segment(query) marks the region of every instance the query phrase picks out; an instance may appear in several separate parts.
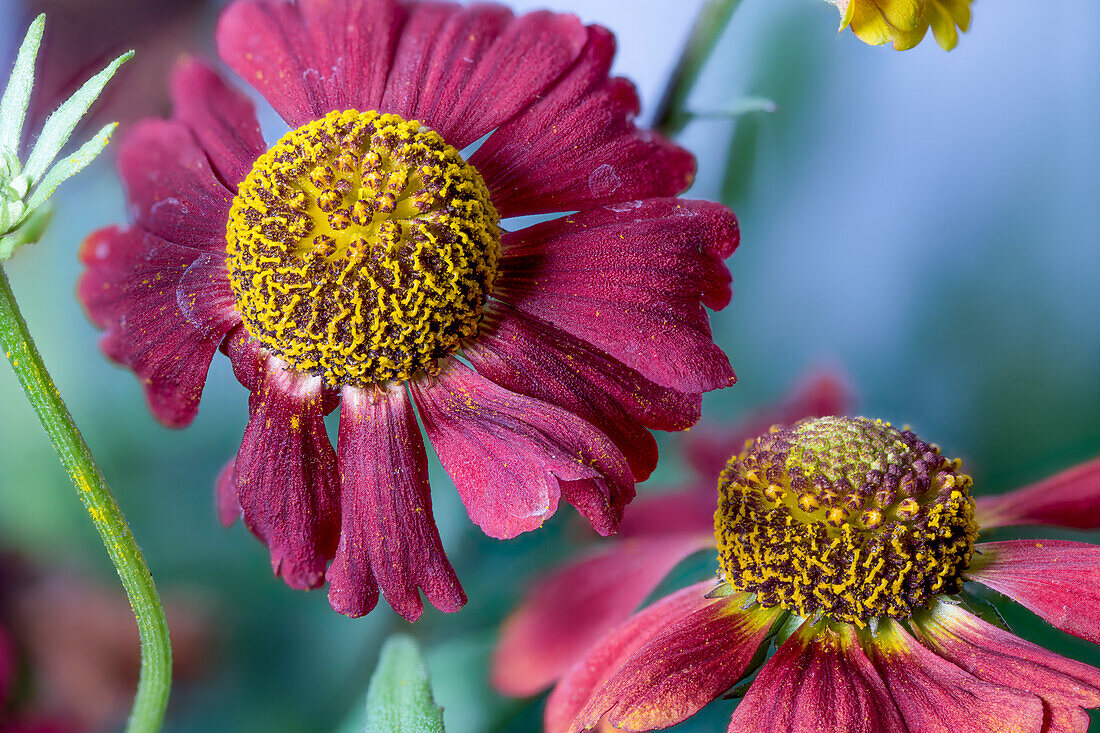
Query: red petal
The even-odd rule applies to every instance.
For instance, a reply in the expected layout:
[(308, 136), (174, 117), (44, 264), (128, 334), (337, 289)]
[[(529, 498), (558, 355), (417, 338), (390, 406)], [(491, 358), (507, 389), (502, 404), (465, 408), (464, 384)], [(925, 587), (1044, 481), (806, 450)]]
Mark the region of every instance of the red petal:
[(239, 0), (228, 6), (219, 19), (216, 35), (219, 54), (238, 74), (258, 89), (284, 119), (295, 128), (334, 110), (356, 109), (365, 110), (378, 109), (394, 51), (397, 35), (404, 18), (404, 8), (391, 0), (302, 0), (296, 4), (266, 0)]
[(363, 580), (372, 572), (392, 608), (411, 623), (420, 617), (423, 608), (418, 586), (432, 604), (446, 612), (456, 612), (467, 600), (443, 549), (433, 517), (425, 449), (413, 410), (404, 387), (399, 386), (382, 393), (344, 387), (341, 409), (338, 456), (342, 486), (343, 529), (337, 555), (328, 572), (330, 599), (335, 610), (356, 617), (369, 610), (362, 601), (368, 584)]
[(1087, 717), (1080, 708), (1100, 707), (1100, 669), (1055, 654), (984, 621), (955, 605), (940, 603), (929, 614), (918, 617), (916, 626), (923, 644), (980, 679), (1032, 693), (1041, 697), (1058, 719), (1058, 725), (1043, 729), (1044, 733), (1079, 730), (1073, 724), (1076, 719), (1086, 722), (1080, 731), (1087, 729)]
[(685, 392), (701, 392), (731, 385), (735, 379), (726, 355), (713, 343), (704, 304), (719, 308), (728, 303), (730, 275), (722, 261), (732, 253), (738, 242), (737, 222), (727, 208), (712, 203), (674, 199), (655, 199), (583, 212), (505, 235), (501, 271), (495, 293), (510, 304), (596, 346), (661, 385)]
[(238, 184), (250, 171), (254, 161), (267, 149), (251, 101), (246, 95), (231, 87), (210, 67), (198, 60), (186, 59), (174, 71), (171, 82), (174, 116), (187, 124), (209, 157), (214, 170), (224, 184), (235, 193)]
[(526, 696), (538, 693), (566, 671), (589, 647), (626, 618), (659, 584), (674, 567), (694, 552), (713, 546), (713, 538), (707, 535), (691, 534), (609, 543), (587, 558), (571, 563), (540, 579), (524, 600), (504, 623), (494, 656), (492, 675), (497, 690), (512, 696)]
[(850, 733), (892, 733), (906, 730), (883, 682), (862, 649), (852, 626), (840, 625), (834, 629), (825, 626), (817, 627), (807, 622), (781, 646), (761, 670), (747, 693), (734, 712), (728, 733), (818, 733), (823, 730)]
[(616, 50), (613, 34), (600, 26), (589, 26), (587, 44), (574, 66), (524, 112), (498, 128), (470, 159), (491, 186), (494, 204), (503, 217), (591, 208), (601, 204), (672, 195), (682, 192), (694, 178), (695, 162), (691, 154), (653, 132), (638, 130), (633, 121), (640, 108), (636, 91), (628, 80), (607, 76)]
[(1037, 483), (997, 496), (977, 498), (979, 524), (984, 530), (992, 527), (1031, 524), (1052, 525), (1080, 529), (1100, 528), (1100, 457), (1071, 468)]
[(461, 149), (508, 120), (534, 100), (575, 61), (585, 44), (587, 31), (575, 16), (539, 11), (515, 18), (507, 8), (483, 3), (464, 7), (431, 3), (415, 5), (398, 44), (381, 109), (410, 119), (417, 118), (440, 133), (449, 144)]
[(15, 647), (4, 628), (0, 626), (0, 709), (6, 707), (9, 692), (16, 675), (17, 667), (17, 660)]
[(590, 699), (636, 650), (668, 626), (698, 610), (716, 602), (706, 597), (707, 592), (714, 587), (714, 581), (710, 580), (683, 589), (662, 599), (631, 617), (591, 648), (586, 655), (572, 666), (552, 692), (546, 704), (545, 733), (566, 733)]
[(647, 429), (685, 429), (698, 420), (701, 398), (656, 385), (599, 350), (541, 321), (498, 303), (496, 307), (500, 317), (490, 319), (482, 328), (477, 340), (466, 348), (465, 355), (477, 371), (508, 390), (533, 397), (562, 407), (596, 426), (616, 444), (629, 461), (636, 481), (645, 481), (657, 464), (657, 444)]
[(713, 547), (714, 516), (717, 497), (715, 485), (710, 482), (687, 490), (654, 495), (646, 494), (634, 501), (620, 526), (618, 535), (622, 537), (643, 537), (673, 533), (690, 532), (709, 536)]
[(872, 657), (909, 730), (931, 733), (1041, 733), (1044, 717), (1042, 702), (1038, 697), (1010, 688), (983, 682), (920, 645), (894, 619), (881, 620), (872, 649)]
[(300, 589), (316, 588), (323, 584), (326, 564), (334, 556), (339, 535), (340, 518), (338, 498), (339, 484), (335, 454), (327, 435), (323, 419), (321, 378), (305, 376), (284, 367), (273, 358), (267, 362), (260, 389), (250, 397), (250, 417), (236, 462), (237, 492), (246, 525), (270, 550), (274, 571), (292, 587)]
[(838, 375), (826, 372), (817, 372), (807, 376), (779, 401), (757, 410), (731, 425), (720, 426), (713, 423), (699, 425), (684, 436), (684, 451), (686, 459), (705, 480), (715, 482), (731, 457), (741, 452), (746, 441), (758, 437), (774, 425), (790, 425), (804, 418), (847, 414), (852, 405), (852, 392), (846, 380)]
[(228, 461), (218, 474), (215, 483), (215, 491), (216, 505), (219, 521), (224, 527), (231, 527), (243, 513), (237, 496), (235, 470), (235, 458)]
[(240, 320), (232, 305), (232, 295), (222, 259), (171, 243), (138, 228), (111, 227), (94, 232), (83, 243), (79, 256), (87, 268), (78, 285), (78, 295), (96, 326), (106, 330), (100, 345), (110, 358), (132, 369), (144, 386), (151, 411), (158, 420), (171, 427), (183, 427), (194, 419), (213, 354), (226, 333)]
[(734, 685), (743, 675), (780, 614), (782, 609), (743, 609), (750, 596), (738, 593), (724, 598), (664, 627), (635, 652), (593, 697), (574, 723), (574, 732), (594, 725), (606, 714), (609, 724), (630, 730), (648, 730), (670, 726), (685, 720)]
[(124, 138), (119, 148), (118, 165), (128, 196), (133, 217), (145, 229), (175, 244), (204, 250), (224, 256), (226, 227), (233, 194), (215, 178), (206, 154), (183, 122), (171, 120), (147, 119), (137, 123)]
[(560, 495), (570, 501), (603, 535), (613, 532), (635, 490), (626, 460), (603, 434), (576, 416), (560, 408), (500, 388), (453, 360), (430, 386), (413, 382), (413, 392), (429, 437), (445, 469), (453, 479), (472, 520), (491, 536), (505, 539), (540, 526), (555, 511)]
[(973, 579), (1013, 599), (1061, 630), (1095, 643), (1100, 643), (1100, 546), (1075, 542), (1051, 540), (1019, 540), (1001, 542), (979, 543), (976, 549), (982, 554), (974, 559), (968, 575)]

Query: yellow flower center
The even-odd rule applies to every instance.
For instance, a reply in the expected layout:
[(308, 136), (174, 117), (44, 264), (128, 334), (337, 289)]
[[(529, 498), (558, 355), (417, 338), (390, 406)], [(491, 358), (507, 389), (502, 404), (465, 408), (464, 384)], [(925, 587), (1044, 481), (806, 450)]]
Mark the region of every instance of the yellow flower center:
[(500, 250), (499, 218), (480, 174), (435, 132), (394, 115), (349, 110), (331, 113), (286, 134), (254, 164), (232, 204), (227, 230), (228, 268), (238, 310), (250, 334), (298, 371), (321, 376), (330, 386), (367, 386), (438, 371), (438, 361), (454, 352), (463, 340), (476, 334), (495, 279)]
[(970, 477), (958, 473), (959, 461), (950, 461), (909, 431), (899, 431), (887, 423), (860, 418), (824, 418), (804, 420), (791, 427), (776, 427), (748, 444), (741, 454), (730, 459), (719, 483), (720, 500), (714, 523), (722, 574), (733, 587), (756, 594), (764, 607), (780, 606), (805, 618), (820, 615), (862, 626), (875, 617), (907, 618), (938, 595), (959, 592), (977, 535)]

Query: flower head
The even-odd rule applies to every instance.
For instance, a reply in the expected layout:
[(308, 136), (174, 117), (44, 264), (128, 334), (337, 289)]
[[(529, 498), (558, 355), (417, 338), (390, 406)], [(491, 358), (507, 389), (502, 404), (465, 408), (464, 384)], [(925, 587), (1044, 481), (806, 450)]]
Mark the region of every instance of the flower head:
[[(878, 420), (826, 417), (772, 428), (731, 459), (722, 477), (715, 530), (719, 551), (719, 581), (693, 585), (654, 603), (602, 636), (568, 671), (549, 698), (546, 730), (579, 732), (604, 724), (638, 731), (665, 727), (682, 721), (744, 679), (756, 674), (731, 720), (730, 732), (857, 731), (892, 732), (936, 730), (1040, 732), (1087, 730), (1086, 708), (1100, 707), (1100, 670), (1041, 649), (982, 617), (986, 602), (975, 595), (977, 583), (1014, 599), (1062, 630), (1100, 644), (1100, 547), (1069, 541), (976, 542), (975, 502), (969, 497), (970, 480), (934, 446)], [(1045, 487), (1060, 485), (1063, 496), (1100, 498), (1095, 467), (1070, 471)]]
[[(217, 481), (219, 512), (227, 524), (239, 517), (270, 549), (273, 569), (295, 588), (328, 585), (332, 607), (350, 616), (367, 613), (383, 592), (396, 611), (413, 620), (422, 612), (421, 590), (441, 610), (456, 611), (466, 598), (442, 547), (432, 516), (422, 425), (474, 521), (493, 537), (509, 537), (540, 526), (564, 498), (604, 534), (614, 532), (635, 486), (655, 468), (656, 444), (648, 429), (681, 430), (698, 420), (701, 393), (734, 383), (730, 362), (711, 340), (706, 307), (722, 308), (731, 297), (725, 260), (738, 244), (737, 221), (724, 206), (675, 198), (691, 182), (695, 162), (685, 150), (633, 124), (639, 101), (629, 82), (608, 75), (615, 44), (608, 30), (545, 11), (517, 17), (502, 6), (372, 0), (239, 0), (225, 8), (216, 31), (219, 53), (231, 68), (260, 91), (290, 127), (271, 147), (263, 141), (250, 100), (199, 61), (184, 61), (173, 78), (174, 118), (139, 122), (121, 144), (119, 163), (136, 222), (95, 232), (84, 243), (81, 297), (104, 335), (103, 350), (142, 379), (154, 416), (179, 428), (195, 416), (211, 358), (219, 348), (229, 356), (238, 380), (251, 391), (250, 419), (241, 448)], [(556, 212), (568, 214), (517, 230), (514, 217)], [(336, 450), (326, 435), (324, 416), (340, 407)]]
[(39, 15), (31, 24), (21, 45), (10, 77), (0, 102), (0, 261), (10, 258), (17, 247), (36, 240), (45, 224), (46, 210), (42, 208), (60, 183), (79, 172), (95, 158), (107, 144), (116, 124), (108, 124), (75, 152), (59, 162), (53, 163), (80, 120), (121, 65), (133, 56), (133, 51), (121, 56), (89, 80), (68, 100), (49, 116), (25, 162), (20, 162), (19, 148), (23, 133), (23, 127), (34, 81), (34, 67), (45, 26), (45, 15)]
[(828, 0), (839, 8), (842, 18), (840, 30), (850, 27), (857, 37), (870, 45), (879, 45), (891, 42), (896, 50), (906, 50), (914, 47), (922, 41), (930, 26), (939, 45), (946, 50), (951, 50), (958, 44), (958, 31), (967, 32), (971, 17), (970, 5), (973, 0)]

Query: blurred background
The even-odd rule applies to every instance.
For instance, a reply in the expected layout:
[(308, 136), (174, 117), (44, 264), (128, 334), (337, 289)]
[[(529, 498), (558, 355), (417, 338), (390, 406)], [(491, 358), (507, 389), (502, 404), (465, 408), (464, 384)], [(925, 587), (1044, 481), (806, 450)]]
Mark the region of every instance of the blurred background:
[[(982, 494), (1008, 490), (1100, 453), (1100, 182), (1100, 5), (1091, 0), (976, 0), (972, 30), (947, 54), (929, 38), (913, 52), (867, 47), (848, 32), (837, 36), (837, 9), (819, 0), (744, 0), (690, 100), (699, 115), (680, 138), (699, 157), (699, 177), (690, 195), (727, 202), (741, 218), (744, 242), (732, 260), (734, 302), (712, 318), (716, 339), (730, 355), (741, 382), (704, 400), (704, 419), (717, 423), (779, 398), (806, 371), (823, 367), (845, 374), (858, 396), (857, 413), (907, 424), (964, 461)], [(246, 396), (223, 358), (216, 357), (197, 421), (185, 432), (168, 431), (151, 419), (134, 376), (109, 364), (96, 348), (97, 335), (74, 298), (78, 244), (91, 229), (127, 219), (110, 149), (90, 169), (58, 190), (54, 222), (40, 245), (24, 250), (6, 269), (43, 355), (124, 508), (163, 592), (180, 600), (194, 633), (194, 674), (175, 689), (167, 731), (321, 731), (334, 729), (359, 707), (382, 638), (398, 629), (420, 638), (450, 733), (538, 730), (541, 700), (508, 700), (491, 692), (486, 663), (498, 625), (533, 575), (569, 555), (581, 535), (567, 508), (540, 531), (506, 543), (487, 539), (470, 524), (445, 473), (433, 465), (434, 501), (443, 539), (471, 601), (461, 613), (447, 617), (431, 609), (411, 628), (383, 603), (366, 619), (349, 620), (330, 611), (324, 592), (298, 593), (272, 578), (266, 550), (241, 526), (221, 529), (213, 510), (212, 478), (238, 447), (246, 419)], [(212, 31), (220, 2), (113, 0), (0, 2), (0, 59), (5, 75), (28, 22), (41, 9), (49, 13), (32, 130), (64, 94), (124, 49), (137, 48), (86, 124), (167, 114), (166, 74), (182, 52), (213, 57)], [(112, 591), (118, 579), (9, 368), (0, 366), (0, 545), (44, 573), (65, 572)], [(549, 6), (613, 28), (620, 42), (616, 70), (638, 83), (645, 116), (656, 103), (702, 0), (514, 0), (518, 11)], [(1100, 663), (1096, 648), (1043, 627), (1018, 608), (1005, 613), (1018, 630), (1078, 659)], [(664, 461), (642, 492), (684, 480), (678, 440), (660, 435)], [(733, 701), (718, 701), (676, 731), (724, 730)], [(731, 118), (721, 114), (747, 96), (774, 100), (777, 111)], [(712, 557), (685, 562), (667, 588), (713, 572)], [(286, 131), (268, 110), (264, 128), (273, 140)], [(118, 709), (99, 716), (108, 725), (128, 708), (125, 691)]]

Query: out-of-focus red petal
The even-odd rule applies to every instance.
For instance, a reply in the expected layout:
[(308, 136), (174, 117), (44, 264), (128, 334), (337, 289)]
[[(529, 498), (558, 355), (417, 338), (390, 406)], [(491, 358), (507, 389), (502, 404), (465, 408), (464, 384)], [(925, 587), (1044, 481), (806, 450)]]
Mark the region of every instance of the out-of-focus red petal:
[(492, 680), (499, 691), (514, 696), (526, 696), (538, 693), (560, 676), (592, 645), (626, 618), (659, 584), (677, 564), (694, 552), (714, 546), (712, 538), (706, 534), (695, 533), (608, 543), (589, 556), (569, 564), (540, 579), (503, 625), (493, 660)]
[(17, 664), (16, 649), (4, 627), (0, 627), (0, 710), (3, 710), (6, 705), (10, 690), (16, 674)]
[(330, 602), (337, 611), (355, 617), (370, 611), (363, 599), (372, 592), (366, 579), (373, 574), (392, 608), (411, 623), (420, 617), (423, 607), (418, 588), (422, 588), (428, 601), (445, 612), (456, 612), (466, 603), (466, 597), (445, 553), (433, 518), (425, 449), (411, 404), (403, 385), (375, 392), (344, 387), (337, 452), (342, 486), (342, 534), (336, 557), (328, 572)]
[(977, 499), (978, 523), (984, 529), (1000, 526), (1025, 525), (1049, 525), (1080, 529), (1100, 528), (1100, 457), (1061, 472), (1044, 480), (998, 496), (981, 497)]
[(724, 426), (704, 422), (685, 435), (683, 441), (684, 455), (691, 466), (713, 486), (730, 457), (741, 452), (746, 441), (758, 437), (774, 425), (789, 425), (804, 418), (843, 415), (849, 411), (853, 400), (852, 391), (846, 380), (836, 374), (828, 372), (815, 372), (806, 376), (779, 402), (762, 407), (731, 425)]
[(173, 72), (171, 83), (174, 117), (187, 124), (209, 157), (211, 165), (223, 184), (233, 192), (251, 169), (255, 159), (265, 152), (266, 147), (251, 100), (244, 94), (228, 85), (216, 72), (203, 62), (189, 58), (182, 61)]
[(616, 50), (613, 35), (603, 27), (588, 26), (588, 42), (574, 66), (524, 112), (498, 128), (470, 159), (492, 190), (494, 204), (503, 217), (591, 208), (602, 204), (674, 195), (686, 189), (693, 179), (696, 164), (691, 154), (654, 132), (638, 129), (633, 121), (640, 108), (636, 91), (628, 80), (607, 76)]
[(516, 17), (503, 6), (488, 4), (464, 6), (436, 3), (419, 3), (411, 8), (409, 20), (401, 33), (381, 109), (411, 119), (416, 118), (440, 133), (449, 144), (461, 149), (507, 121), (540, 96), (575, 61), (586, 43), (587, 30), (575, 16), (539, 11)]
[(980, 553), (971, 565), (969, 577), (1011, 598), (1061, 630), (1095, 643), (1100, 643), (1100, 546), (1076, 542), (1052, 540), (1018, 540), (977, 544), (976, 548)]
[(906, 731), (899, 712), (882, 680), (860, 645), (853, 627), (846, 625), (816, 627), (807, 621), (781, 646), (762, 668), (749, 690), (734, 712), (728, 733), (819, 733), (823, 731), (851, 733), (890, 733)]
[(630, 463), (635, 479), (642, 482), (650, 476), (657, 463), (657, 444), (647, 428), (680, 430), (691, 426), (699, 417), (702, 398), (657, 385), (596, 348), (537, 319), (526, 315), (504, 304), (496, 303), (496, 314), (481, 329), (477, 340), (463, 352), (477, 371), (508, 390), (540, 399), (566, 409), (597, 427), (616, 444)]
[(322, 586), (327, 563), (335, 554), (340, 529), (339, 490), (336, 456), (325, 430), (322, 386), (320, 378), (300, 374), (285, 367), (275, 359), (268, 359), (258, 391), (250, 396), (250, 418), (235, 465), (238, 498), (242, 507), (245, 525), (269, 548), (274, 572), (293, 588), (310, 589)]
[(606, 714), (609, 724), (629, 730), (648, 730), (667, 727), (683, 721), (734, 685), (742, 677), (782, 609), (742, 608), (751, 598), (746, 594), (739, 593), (724, 598), (668, 625), (635, 651), (592, 699), (574, 722), (572, 731), (576, 733), (594, 725)]
[[(928, 614), (917, 617), (914, 625), (923, 644), (976, 677), (985, 681), (1018, 689), (1040, 696), (1055, 720), (1042, 729), (1044, 733), (1082, 733), (1087, 729), (1088, 719), (1082, 708), (1100, 707), (1100, 669), (1063, 657), (1024, 640), (984, 621), (956, 605), (939, 603)], [(1076, 726), (1083, 720), (1084, 727)]]
[(871, 656), (907, 726), (899, 729), (932, 733), (1041, 733), (1044, 719), (1043, 705), (1038, 697), (1019, 690), (982, 681), (921, 645), (893, 619), (881, 619), (870, 651)]
[(219, 522), (226, 527), (230, 527), (240, 518), (242, 511), (237, 495), (235, 473), (235, 458), (229, 460), (219, 472), (215, 481), (215, 494), (216, 506)]
[(586, 706), (591, 698), (637, 649), (670, 625), (700, 609), (715, 603), (716, 599), (710, 599), (705, 596), (715, 585), (713, 580), (690, 586), (660, 600), (629, 618), (595, 645), (571, 667), (554, 689), (547, 702), (545, 714), (545, 733), (564, 733), (570, 729), (577, 717)]
[(219, 19), (216, 36), (219, 55), (243, 78), (255, 87), (292, 127), (298, 127), (331, 111), (349, 109), (370, 110), (379, 108), (400, 28), (405, 16), (404, 6), (392, 0), (302, 0), (296, 4), (269, 0), (238, 0), (228, 6)]
[(717, 491), (714, 483), (707, 483), (681, 491), (660, 494), (646, 493), (634, 501), (619, 527), (618, 536), (625, 538), (636, 537), (640, 538), (662, 536), (667, 534), (687, 532), (709, 535), (713, 547), (713, 530)]
[(226, 228), (233, 195), (215, 176), (207, 156), (185, 124), (176, 120), (145, 119), (135, 124), (121, 142), (118, 155), (118, 167), (127, 192), (130, 208), (135, 221), (149, 231), (172, 243), (202, 250), (224, 257)]
[(93, 232), (81, 245), (80, 258), (87, 269), (78, 283), (78, 295), (96, 326), (105, 330), (100, 346), (111, 359), (132, 369), (143, 385), (153, 416), (169, 427), (182, 427), (190, 423), (196, 414), (211, 360), (223, 337), (241, 320), (232, 306), (232, 293), (222, 259), (171, 243), (141, 229), (110, 227)]
[(723, 262), (739, 244), (737, 221), (729, 210), (715, 203), (674, 199), (652, 199), (585, 211), (505, 235), (500, 277), (493, 293), (513, 306), (594, 345), (661, 385), (685, 392), (702, 392), (731, 385), (735, 379), (728, 358), (713, 342), (704, 305), (719, 309), (729, 302), (731, 277)]
[(634, 483), (627, 463), (613, 443), (591, 425), (561, 408), (503, 389), (453, 360), (431, 384), (411, 382), (414, 397), (433, 447), (455, 483), (472, 520), (491, 536), (504, 539), (538, 527), (555, 512), (560, 496), (575, 506), (602, 535), (614, 532), (624, 508), (634, 496)]

